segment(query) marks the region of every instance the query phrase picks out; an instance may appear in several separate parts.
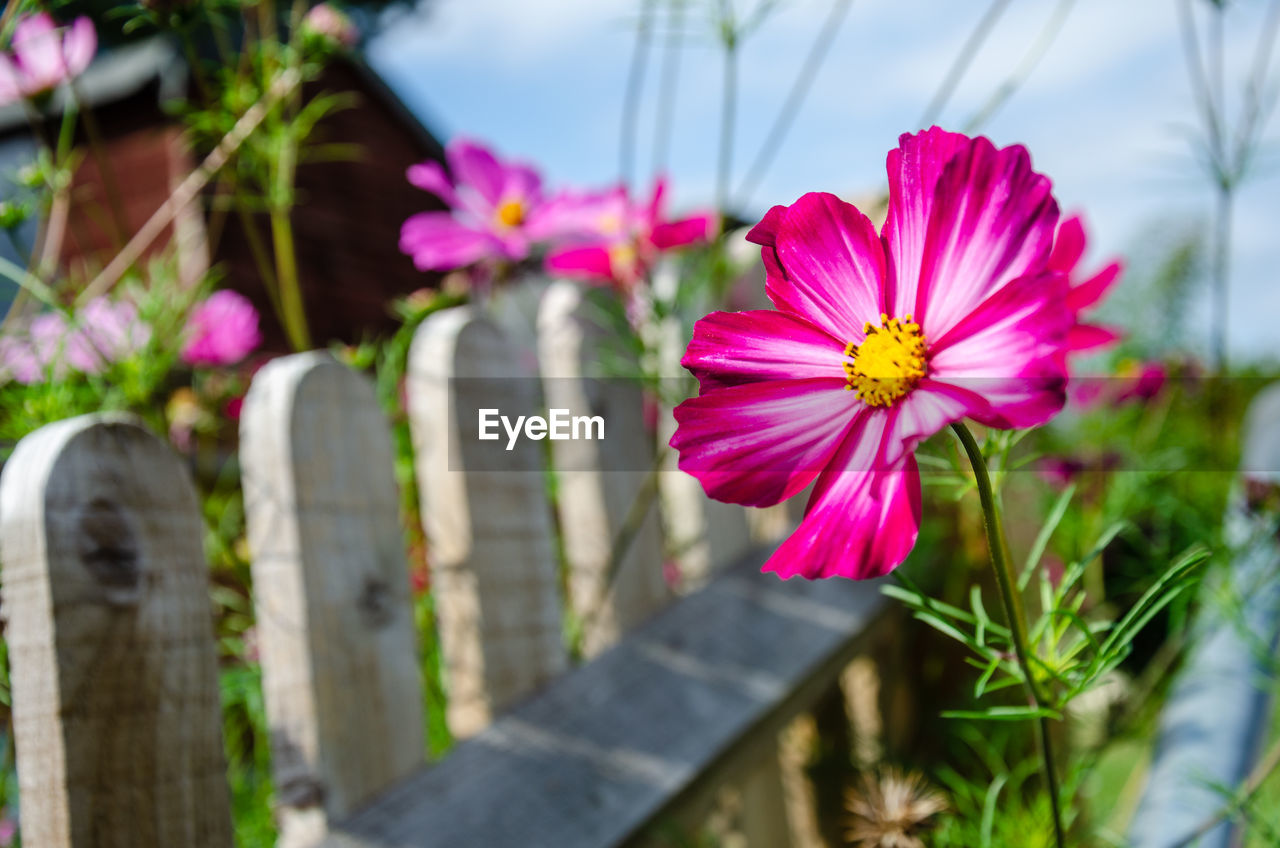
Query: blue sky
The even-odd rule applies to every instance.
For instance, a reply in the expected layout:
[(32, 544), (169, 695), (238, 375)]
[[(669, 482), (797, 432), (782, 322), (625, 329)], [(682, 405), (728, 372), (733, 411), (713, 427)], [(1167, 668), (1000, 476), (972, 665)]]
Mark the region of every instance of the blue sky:
[[(1183, 226), (1208, 225), (1211, 194), (1191, 158), (1186, 130), (1195, 119), (1179, 39), (1175, 0), (1078, 0), (1056, 41), (1025, 84), (982, 131), (999, 144), (1024, 143), (1040, 170), (1052, 177), (1064, 209), (1085, 211), (1092, 232), (1091, 261), (1118, 253), (1142, 254), (1145, 242)], [(605, 184), (618, 178), (621, 101), (640, 0), (433, 0), (428, 11), (401, 18), (370, 43), (370, 60), (415, 111), (444, 138), (456, 133), (487, 139), (505, 154), (535, 161), (552, 183)], [(807, 190), (828, 190), (853, 198), (878, 190), (884, 180), (884, 156), (901, 132), (914, 129), (957, 51), (988, 4), (985, 0), (855, 0), (818, 78), (772, 166), (744, 212), (756, 216), (773, 203), (788, 203)], [(1280, 269), (1280, 185), (1274, 169), (1261, 171), (1239, 194), (1235, 218), (1231, 340), (1233, 353), (1279, 359)], [(677, 206), (707, 204), (714, 194), (722, 61), (711, 37), (708, 0), (690, 0), (669, 168)], [(741, 57), (735, 183), (743, 179), (833, 0), (784, 0), (768, 22), (745, 43)], [(1016, 67), (1057, 6), (1056, 0), (1021, 0), (1010, 5), (939, 121), (954, 128), (963, 124)], [(1261, 0), (1239, 0), (1227, 21), (1228, 89), (1239, 92), (1263, 12)], [(657, 85), (656, 52), (640, 117), (638, 161), (642, 175), (650, 168)], [(1206, 327), (1207, 310), (1195, 309), (1191, 329)], [(749, 9), (757, 0), (735, 0), (738, 9)]]

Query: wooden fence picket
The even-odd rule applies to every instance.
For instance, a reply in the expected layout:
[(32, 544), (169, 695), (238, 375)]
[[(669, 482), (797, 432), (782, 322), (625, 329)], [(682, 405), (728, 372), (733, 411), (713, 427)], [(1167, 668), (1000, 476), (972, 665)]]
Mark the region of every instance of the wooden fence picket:
[[(720, 571), (738, 562), (755, 546), (746, 508), (709, 499), (697, 478), (678, 470), (678, 455), (672, 450), (665, 455), (660, 482), (663, 521), (672, 557), (679, 571), (678, 591), (688, 593), (704, 587)], [(791, 800), (785, 790), (781, 754), (776, 744), (763, 744), (756, 758), (745, 763), (730, 785), (742, 803), (737, 832), (748, 848), (801, 848), (792, 828)], [(672, 316), (660, 327), (658, 357), (664, 381), (685, 380), (680, 363), (688, 344), (678, 317)], [(677, 264), (665, 263), (653, 275), (656, 295), (673, 301), (679, 281)], [(666, 404), (660, 409), (658, 443), (667, 446), (677, 427), (672, 407)]]
[(672, 597), (663, 572), (663, 551), (658, 511), (658, 469), (655, 463), (654, 439), (645, 426), (642, 394), (638, 387), (622, 379), (601, 379), (591, 371), (608, 341), (587, 314), (579, 286), (559, 280), (549, 287), (541, 302), (538, 319), (539, 355), (546, 406), (570, 410), (571, 415), (601, 416), (605, 422), (605, 440), (571, 440), (551, 442), (552, 461), (558, 481), (560, 527), (569, 570), (569, 602), (582, 627), (582, 650), (591, 657), (612, 644), (626, 631), (663, 606)]
[(41, 848), (167, 848), (182, 845), (222, 848), (232, 843), (208, 577), (202, 547), (204, 526), (190, 475), (168, 446), (129, 416), (95, 414), (66, 420), (39, 429), (19, 442), (0, 479), (0, 558), (3, 562), (3, 601), (12, 674), (13, 714), (24, 844)]
[(480, 409), (494, 409), (512, 418), (542, 413), (536, 373), (512, 354), (503, 331), (467, 306), (432, 314), (418, 330), (411, 350), (407, 388), (424, 527), (429, 540), (431, 576), (448, 701), (448, 724), (456, 737), (470, 736), (486, 727), (500, 710), (568, 669), (556, 552), (542, 443), (521, 439), (505, 451), (506, 434), (497, 443), (478, 440), (478, 417)]
[[(660, 486), (664, 530), (680, 573), (679, 592), (693, 591), (705, 585), (716, 571), (740, 559), (754, 545), (745, 507), (711, 500), (706, 494), (698, 480), (678, 470), (678, 456), (672, 449), (664, 457)], [(671, 317), (661, 329), (659, 354), (664, 382), (674, 383), (687, 377), (682, 371), (680, 361), (687, 346), (678, 318)], [(671, 406), (665, 405), (660, 409), (658, 444), (667, 446), (677, 427)], [(664, 284), (673, 289), (676, 284), (674, 277), (658, 274), (654, 285)]]
[(245, 403), (241, 426), (243, 483), (266, 705), (272, 735), (273, 767), (282, 819), (282, 844), (301, 844), (315, 837), (331, 819), (341, 817), (424, 762), (423, 695), (389, 428), (368, 381), (323, 353), (304, 353), (273, 360), (257, 374)]

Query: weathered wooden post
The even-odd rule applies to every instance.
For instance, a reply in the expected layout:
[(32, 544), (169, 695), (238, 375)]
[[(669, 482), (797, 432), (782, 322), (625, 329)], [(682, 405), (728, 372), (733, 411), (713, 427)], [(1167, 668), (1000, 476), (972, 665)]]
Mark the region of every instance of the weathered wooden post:
[(368, 381), (323, 353), (304, 353), (273, 360), (257, 374), (246, 400), (241, 426), (243, 478), (266, 706), (271, 729), (274, 769), (284, 844), (304, 844), (320, 835), (328, 822), (351, 813), (359, 804), (416, 768), (424, 761), (423, 696), (389, 428)]
[[(745, 508), (709, 499), (697, 479), (678, 470), (678, 454), (668, 449), (663, 459), (660, 486), (663, 526), (672, 557), (679, 570), (678, 592), (690, 592), (706, 584), (716, 571), (738, 560), (754, 546)], [(688, 343), (679, 319), (673, 316), (667, 319), (659, 329), (659, 360), (665, 390), (680, 387), (693, 378), (679, 365)], [(678, 282), (677, 266), (667, 262), (655, 271), (653, 283), (656, 295), (668, 300), (673, 299)], [(665, 398), (659, 413), (657, 441), (659, 447), (666, 446), (677, 429), (670, 398)]]
[(127, 415), (88, 415), (48, 425), (21, 440), (0, 477), (0, 558), (3, 562), (3, 599), (12, 672), (13, 710), (24, 844), (44, 848), (158, 848), (232, 845), (231, 822), (222, 738), (212, 614), (202, 545), (204, 526), (189, 474), (169, 447)]
[(448, 697), (448, 721), (454, 736), (467, 737), (485, 728), (504, 707), (567, 669), (552, 512), (548, 496), (543, 444), (521, 438), (507, 450), (508, 437), (498, 425), (499, 440), (479, 439), (479, 410), (492, 409), (513, 419), (542, 413), (536, 377), (529, 365), (513, 355), (502, 331), (466, 306), (431, 315), (418, 330), (409, 358), (408, 395), (423, 522), (429, 541), (432, 586)]
[(645, 428), (642, 393), (638, 387), (622, 379), (601, 379), (597, 370), (599, 354), (607, 342), (586, 315), (580, 287), (560, 280), (549, 287), (541, 303), (538, 320), (539, 355), (546, 406), (564, 409), (577, 416), (600, 416), (604, 421), (605, 439), (551, 442), (552, 461), (558, 480), (560, 525), (568, 567), (569, 602), (583, 629), (583, 648), (588, 657), (615, 643), (622, 633), (662, 607), (672, 595), (663, 575), (663, 553), (658, 514), (658, 474), (652, 437)]

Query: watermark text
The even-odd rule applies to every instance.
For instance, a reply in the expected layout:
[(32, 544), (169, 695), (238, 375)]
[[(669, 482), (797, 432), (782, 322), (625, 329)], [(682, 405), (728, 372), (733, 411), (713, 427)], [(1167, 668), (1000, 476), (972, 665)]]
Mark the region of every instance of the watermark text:
[(479, 440), (499, 440), (502, 435), (499, 430), (505, 431), (507, 442), (505, 450), (512, 451), (522, 432), (526, 439), (539, 440), (546, 438), (553, 440), (604, 440), (605, 424), (603, 416), (572, 416), (569, 409), (555, 408), (549, 410), (549, 417), (534, 415), (517, 417), (513, 420), (495, 408), (480, 408), (478, 412)]

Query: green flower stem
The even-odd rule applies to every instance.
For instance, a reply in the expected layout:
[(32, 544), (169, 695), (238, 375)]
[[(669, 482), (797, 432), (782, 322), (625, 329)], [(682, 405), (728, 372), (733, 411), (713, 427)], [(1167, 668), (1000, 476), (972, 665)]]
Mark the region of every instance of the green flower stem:
[(307, 325), (297, 270), (295, 245), (290, 217), (290, 208), (286, 206), (272, 210), (270, 218), (276, 264), (276, 275), (282, 322), (294, 351), (305, 351), (313, 348)]
[[(951, 425), (964, 447), (973, 470), (984, 516), (984, 522), (990, 555), (1017, 656), (1029, 694), (1037, 707), (1043, 707), (1045, 702), (1032, 671), (1024, 610), (1005, 542), (1001, 516), (996, 504), (993, 489), (980, 446), (962, 421)], [(1037, 718), (1037, 735), (1042, 757), (1042, 769), (1051, 805), (1057, 847), (1062, 848), (1066, 846), (1052, 743), (1047, 716)]]

